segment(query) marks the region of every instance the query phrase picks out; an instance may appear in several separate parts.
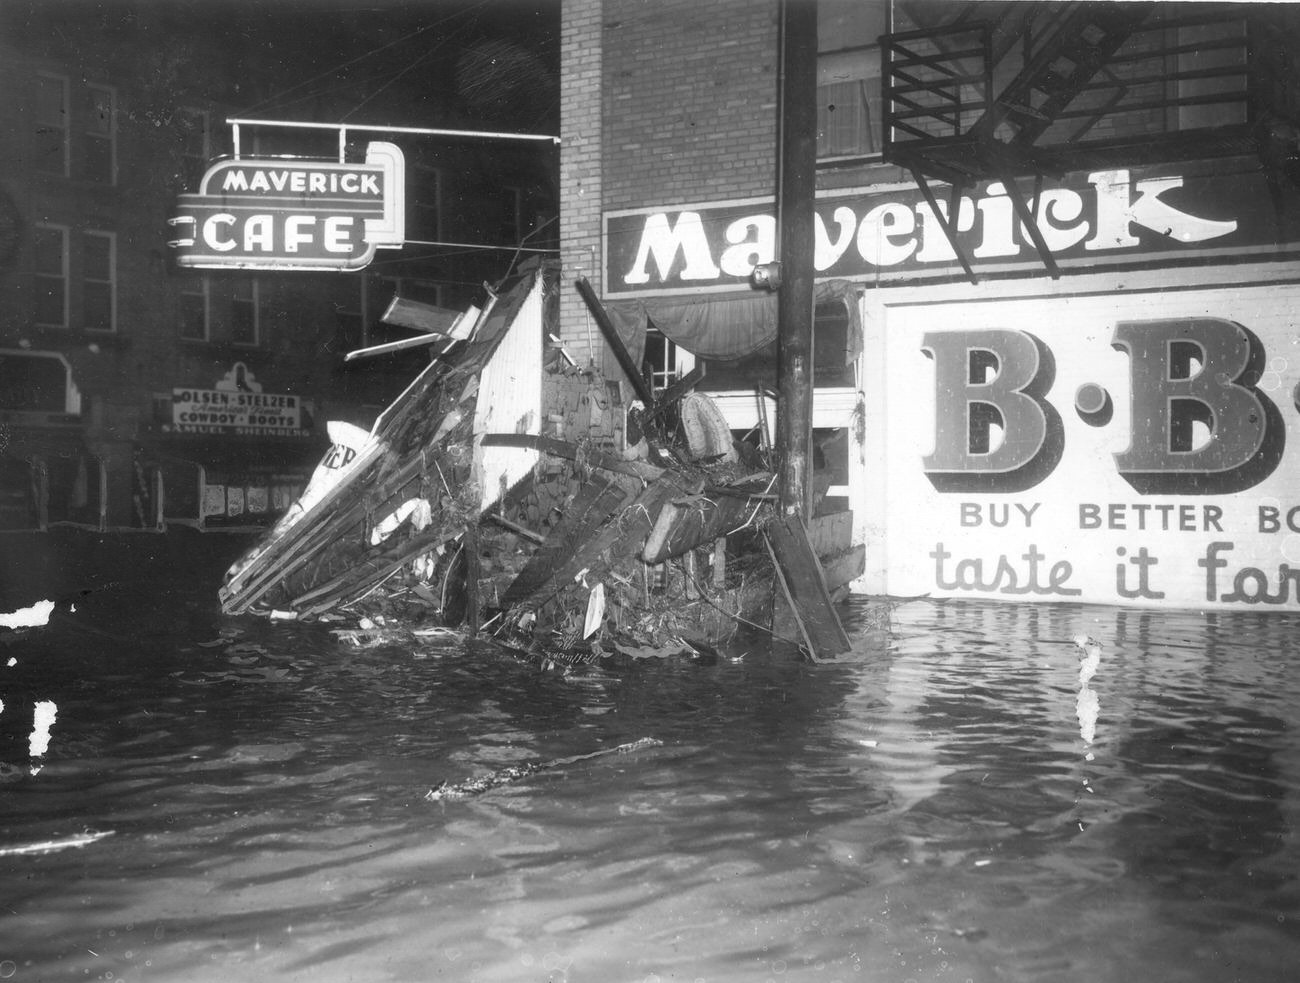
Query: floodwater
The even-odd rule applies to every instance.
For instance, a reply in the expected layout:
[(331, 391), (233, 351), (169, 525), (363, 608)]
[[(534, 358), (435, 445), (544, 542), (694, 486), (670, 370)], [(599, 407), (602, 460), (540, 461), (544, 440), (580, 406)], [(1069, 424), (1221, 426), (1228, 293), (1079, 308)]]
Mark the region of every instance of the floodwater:
[[(1300, 960), (1300, 682), (1292, 665), (1297, 618), (910, 601), (891, 610), (859, 600), (844, 609), (855, 652), (841, 664), (811, 666), (749, 638), (715, 661), (645, 660), (621, 670), (548, 671), (456, 638), (357, 649), (323, 627), (221, 617), (212, 582), (172, 577), (165, 588), (126, 587), (59, 608), (48, 627), (1, 633), (0, 896), (0, 980), (227, 981), (735, 981), (1099, 983), (1284, 980)], [(571, 759), (649, 736), (661, 746), (558, 763), (470, 798), (429, 801), (430, 789), (514, 765)], [(28, 734), (37, 701), (56, 704), (45, 753), (33, 758)]]

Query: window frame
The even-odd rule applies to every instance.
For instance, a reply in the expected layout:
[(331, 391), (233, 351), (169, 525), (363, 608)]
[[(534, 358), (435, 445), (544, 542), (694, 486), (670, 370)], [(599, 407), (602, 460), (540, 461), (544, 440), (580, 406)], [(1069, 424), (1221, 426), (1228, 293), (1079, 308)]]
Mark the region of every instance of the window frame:
[[(652, 392), (659, 394), (688, 374), (696, 367), (697, 361), (695, 354), (685, 349), (656, 329), (647, 330), (643, 364), (648, 364), (650, 368), (650, 387)], [(650, 342), (652, 338), (657, 345), (662, 342), (662, 359), (652, 355)]]
[[(70, 327), (70, 264), (69, 260), (70, 226), (53, 223), (37, 223), (34, 225), (32, 274), (33, 278), (33, 323), (36, 327), (66, 330)], [(57, 274), (41, 270), (39, 266), (39, 245), (36, 240), (42, 232), (58, 234), (60, 242), (61, 271)], [(41, 320), (40, 298), (44, 294), (39, 288), (42, 281), (57, 280), (60, 286), (58, 292), (60, 298), (61, 318), (59, 322)]]
[[(60, 133), (62, 150), (60, 166), (57, 170), (44, 167), (45, 155), (38, 155), (35, 169), (41, 173), (55, 175), (66, 178), (70, 176), (71, 148), (71, 84), (68, 76), (44, 71), (36, 73), (38, 94), (34, 102), (34, 125), (33, 140), (39, 143), (45, 131), (41, 128), (49, 127), (51, 131)], [(40, 116), (42, 109), (39, 87), (46, 82), (53, 82), (61, 88), (60, 103), (61, 118), (56, 120), (47, 119)]]
[[(261, 304), (261, 280), (257, 277), (237, 277), (231, 280), (231, 343), (242, 348), (256, 348), (262, 345)], [(235, 327), (238, 320), (236, 312), (246, 304), (251, 315), (249, 320), (252, 330), (252, 341), (235, 337)], [(250, 289), (248, 296), (241, 296), (240, 289), (246, 283)]]
[[(181, 298), (181, 313), (177, 323), (179, 340), (197, 343), (208, 343), (211, 338), (212, 315), (211, 292), (211, 277), (205, 274), (198, 276), (197, 281), (188, 279), (181, 284), (180, 294)], [(186, 298), (201, 297), (202, 309), (202, 336), (185, 334), (185, 310)]]
[[(117, 156), (117, 130), (118, 100), (116, 87), (100, 83), (86, 83), (88, 113), (82, 134), (86, 150), (81, 155), (85, 179), (91, 183), (107, 186), (116, 186), (118, 177)], [(89, 148), (102, 141), (107, 147), (107, 175), (91, 174), (88, 167), (91, 158)], [(106, 130), (101, 130), (96, 124), (99, 114), (96, 95), (100, 93), (107, 95), (108, 115)]]
[[(99, 334), (112, 334), (117, 332), (118, 323), (117, 316), (118, 287), (117, 280), (117, 236), (115, 232), (110, 231), (86, 229), (82, 231), (83, 244), (81, 269), (82, 295), (81, 313), (83, 330)], [(90, 284), (106, 285), (108, 289), (108, 328), (92, 327), (88, 320), (89, 305), (86, 300), (87, 292), (85, 287)], [(107, 240), (107, 279), (91, 276), (87, 259), (90, 251), (84, 248), (86, 241), (92, 238)]]

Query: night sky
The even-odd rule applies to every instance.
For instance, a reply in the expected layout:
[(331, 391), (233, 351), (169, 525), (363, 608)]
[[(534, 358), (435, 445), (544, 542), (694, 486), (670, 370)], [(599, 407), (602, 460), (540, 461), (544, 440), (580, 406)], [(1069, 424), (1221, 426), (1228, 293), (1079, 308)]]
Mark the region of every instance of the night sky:
[[(90, 63), (90, 46), (81, 43), (88, 33), (115, 38), (116, 57), (163, 90), (203, 88), (210, 99), (229, 104), (236, 115), (313, 119), (324, 104), (351, 121), (444, 127), (484, 125), (537, 132), (558, 132), (559, 0), (131, 0), (5, 0), (0, 5), (0, 29), (32, 55), (82, 62), (87, 74), (116, 66)], [(257, 64), (257, 84), (242, 77), (241, 67)]]

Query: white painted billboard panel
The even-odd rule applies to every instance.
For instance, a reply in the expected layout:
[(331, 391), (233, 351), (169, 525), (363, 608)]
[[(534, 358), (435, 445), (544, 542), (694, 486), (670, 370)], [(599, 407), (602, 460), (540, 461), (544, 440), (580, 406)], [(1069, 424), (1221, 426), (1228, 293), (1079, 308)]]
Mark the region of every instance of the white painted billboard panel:
[(868, 589), (898, 595), (1286, 611), (1300, 610), (1300, 417), (1294, 391), (1300, 378), (1300, 286), (1286, 284), (1012, 299), (985, 298), (881, 308), (878, 334), (882, 364), (865, 374), (883, 389), (871, 427), (880, 427), (867, 469), (862, 527), (868, 536)]

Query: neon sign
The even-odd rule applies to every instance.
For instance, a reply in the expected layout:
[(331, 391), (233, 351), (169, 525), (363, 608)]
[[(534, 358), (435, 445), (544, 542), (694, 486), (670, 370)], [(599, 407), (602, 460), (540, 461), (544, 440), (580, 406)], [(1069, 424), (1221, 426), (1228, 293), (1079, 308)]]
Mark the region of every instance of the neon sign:
[(404, 158), (400, 149), (389, 142), (368, 143), (365, 163), (345, 163), (294, 158), (220, 160), (208, 167), (197, 192), (179, 195), (176, 215), (167, 221), (177, 234), (170, 242), (178, 265), (189, 268), (235, 268), (255, 270), (359, 270), (371, 263), (377, 248), (401, 248), (405, 235)]

